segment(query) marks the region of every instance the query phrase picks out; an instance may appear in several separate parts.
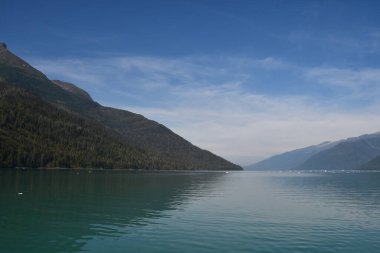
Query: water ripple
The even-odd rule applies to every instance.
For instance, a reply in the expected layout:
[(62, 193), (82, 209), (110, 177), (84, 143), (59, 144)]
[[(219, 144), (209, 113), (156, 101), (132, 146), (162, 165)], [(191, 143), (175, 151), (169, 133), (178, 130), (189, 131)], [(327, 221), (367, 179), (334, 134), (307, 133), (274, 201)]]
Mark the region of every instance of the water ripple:
[(323, 173), (257, 173), (239, 172), (226, 174), (222, 173), (155, 173), (139, 174), (116, 172), (75, 173), (55, 171), (36, 172), (2, 172), (0, 179), (0, 195), (2, 202), (0, 213), (0, 252), (169, 252), (272, 252), (276, 253), (287, 252), (345, 252), (380, 252), (380, 173), (349, 173), (345, 172)]

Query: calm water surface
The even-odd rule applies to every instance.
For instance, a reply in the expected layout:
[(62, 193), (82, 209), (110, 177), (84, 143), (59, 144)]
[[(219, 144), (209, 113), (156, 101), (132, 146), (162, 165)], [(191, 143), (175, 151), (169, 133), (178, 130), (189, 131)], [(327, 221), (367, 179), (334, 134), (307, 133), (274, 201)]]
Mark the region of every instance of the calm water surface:
[(155, 173), (136, 174), (123, 172), (51, 171), (0, 171), (0, 252), (39, 252), (202, 252), (325, 252), (380, 252), (380, 173), (270, 173), (248, 172), (218, 173)]

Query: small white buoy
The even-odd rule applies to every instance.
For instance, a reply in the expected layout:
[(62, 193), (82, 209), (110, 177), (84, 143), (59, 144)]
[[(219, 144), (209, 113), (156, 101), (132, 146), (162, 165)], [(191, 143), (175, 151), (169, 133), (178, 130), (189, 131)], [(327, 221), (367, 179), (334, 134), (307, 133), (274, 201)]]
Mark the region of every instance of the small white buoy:
[(23, 195), (23, 193), (22, 192), (18, 192), (18, 195)]
[(228, 174), (230, 172), (226, 171), (225, 174)]

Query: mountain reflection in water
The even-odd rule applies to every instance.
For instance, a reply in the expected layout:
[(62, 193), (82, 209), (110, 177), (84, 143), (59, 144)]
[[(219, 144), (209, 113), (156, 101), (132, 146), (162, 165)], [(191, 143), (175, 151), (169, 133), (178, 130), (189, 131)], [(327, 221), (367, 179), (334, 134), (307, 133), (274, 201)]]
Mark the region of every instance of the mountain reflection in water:
[(121, 171), (57, 171), (0, 171), (0, 195), (1, 199), (0, 220), (0, 252), (8, 253), (61, 252), (121, 253), (125, 252), (192, 253), (266, 252), (271, 253), (306, 252), (311, 253), (339, 253), (380, 252), (380, 172), (335, 173), (277, 172), (197, 172), (133, 173)]
[[(163, 211), (176, 209), (185, 203), (189, 195), (193, 196), (195, 191), (199, 194), (205, 191), (223, 175), (223, 173), (212, 172), (208, 173), (135, 173), (111, 171), (72, 171), (54, 170), (50, 171), (0, 171), (0, 195), (2, 202), (0, 213), (0, 236), (1, 248), (7, 249), (11, 252), (62, 252), (79, 252), (87, 241), (96, 236), (117, 237), (125, 233), (124, 228), (131, 226), (143, 226), (165, 215)], [(27, 245), (22, 242), (24, 238), (28, 240)]]

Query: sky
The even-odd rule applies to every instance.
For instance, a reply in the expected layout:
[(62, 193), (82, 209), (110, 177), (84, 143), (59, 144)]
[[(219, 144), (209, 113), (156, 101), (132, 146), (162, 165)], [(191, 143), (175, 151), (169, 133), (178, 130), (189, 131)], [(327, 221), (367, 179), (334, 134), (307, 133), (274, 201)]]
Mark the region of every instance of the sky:
[(120, 108), (142, 114), (165, 125), (194, 144), (211, 151), (241, 165), (248, 165), (275, 154), (331, 140), (336, 140), (380, 131), (380, 1), (319, 1), (192, 0), (84, 1), (34, 1), (0, 0), (0, 41), (4, 41), (10, 50), (30, 63), (50, 78), (71, 82), (84, 89), (97, 101), (104, 105)]

